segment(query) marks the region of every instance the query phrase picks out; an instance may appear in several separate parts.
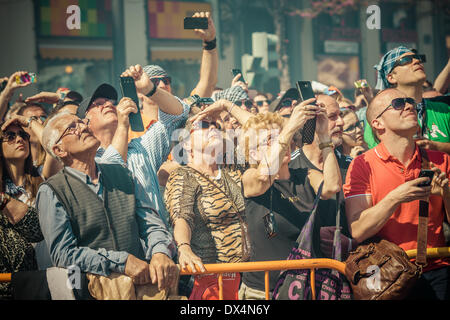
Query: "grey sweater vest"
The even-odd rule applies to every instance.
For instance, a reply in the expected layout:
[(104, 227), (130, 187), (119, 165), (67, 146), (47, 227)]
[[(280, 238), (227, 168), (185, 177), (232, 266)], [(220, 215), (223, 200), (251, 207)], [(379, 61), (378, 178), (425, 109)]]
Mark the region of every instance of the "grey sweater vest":
[(96, 250), (100, 248), (115, 251), (125, 251), (142, 260), (146, 258), (139, 237), (139, 232), (135, 210), (135, 185), (129, 170), (117, 164), (97, 164), (101, 172), (99, 183), (103, 185), (103, 200), (83, 181), (69, 172), (63, 169), (43, 183), (51, 188), (69, 216), (72, 229), (80, 247), (88, 247)]

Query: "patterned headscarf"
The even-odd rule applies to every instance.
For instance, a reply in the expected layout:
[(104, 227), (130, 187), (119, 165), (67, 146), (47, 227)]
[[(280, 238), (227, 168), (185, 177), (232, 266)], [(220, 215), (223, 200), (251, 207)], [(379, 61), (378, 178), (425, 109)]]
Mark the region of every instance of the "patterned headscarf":
[(409, 52), (413, 52), (412, 49), (409, 49), (403, 46), (398, 47), (393, 49), (386, 53), (382, 58), (378, 64), (373, 67), (378, 71), (377, 78), (377, 83), (375, 89), (383, 90), (392, 86), (387, 80), (387, 75), (392, 71), (395, 61), (402, 55)]
[(245, 100), (249, 99), (249, 97), (247, 93), (241, 86), (237, 85), (236, 85), (232, 87), (221, 91), (216, 93), (212, 96), (213, 100), (218, 101), (216, 100), (225, 99), (234, 103), (237, 101)]
[(147, 74), (149, 78), (160, 77), (169, 77), (169, 76), (165, 70), (159, 66), (157, 65), (148, 65), (143, 68), (143, 71)]

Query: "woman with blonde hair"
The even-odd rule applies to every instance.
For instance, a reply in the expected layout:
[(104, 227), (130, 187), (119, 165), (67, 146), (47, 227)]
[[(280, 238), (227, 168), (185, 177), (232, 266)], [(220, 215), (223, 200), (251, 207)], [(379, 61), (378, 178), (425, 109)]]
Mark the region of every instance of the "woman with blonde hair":
[[(302, 129), (307, 120), (316, 118), (316, 134), (321, 142), (329, 146), (331, 140), (328, 130), (328, 119), (325, 108), (321, 105), (313, 105), (314, 99), (310, 99), (298, 104), (293, 102), (294, 108), (290, 118), (286, 119), (275, 113), (260, 114), (253, 116), (245, 115), (245, 117), (235, 116), (242, 125), (239, 141), (239, 153), (245, 158), (246, 168), (241, 177), (243, 194), (245, 201), (245, 216), (247, 220), (251, 250), (250, 261), (283, 260), (287, 258), (311, 211), (313, 199), (306, 198), (304, 189), (312, 186), (316, 191), (324, 181), (323, 194), (330, 195), (340, 190), (342, 182), (338, 165), (335, 155), (331, 147), (325, 147), (322, 151), (324, 162), (324, 168), (323, 172), (305, 169), (289, 169), (291, 142), (294, 134)], [(258, 272), (245, 272), (243, 276), (239, 292), (239, 300), (265, 299), (264, 284), (264, 273)], [(274, 289), (279, 272), (269, 272), (269, 292)], [(205, 109), (200, 116), (211, 116), (220, 110), (211, 110)], [(235, 108), (225, 105), (224, 109), (232, 112)]]

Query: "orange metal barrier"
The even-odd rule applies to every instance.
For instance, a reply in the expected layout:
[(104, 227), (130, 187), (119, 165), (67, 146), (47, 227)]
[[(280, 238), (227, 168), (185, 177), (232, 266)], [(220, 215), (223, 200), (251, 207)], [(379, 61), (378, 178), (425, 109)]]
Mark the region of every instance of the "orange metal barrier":
[(218, 280), (219, 286), (219, 299), (223, 301), (223, 283), (222, 274), (230, 272), (250, 272), (265, 271), (265, 296), (266, 300), (269, 300), (269, 271), (277, 270), (300, 269), (311, 269), (312, 297), (314, 301), (316, 297), (315, 288), (315, 269), (323, 268), (334, 269), (345, 275), (345, 263), (331, 259), (305, 259), (303, 260), (288, 260), (266, 261), (234, 263), (214, 264), (205, 264), (206, 273), (194, 272), (189, 268), (189, 270), (182, 270), (179, 275), (189, 275), (214, 273), (219, 274)]
[[(269, 301), (269, 271), (279, 270), (302, 269), (311, 269), (312, 299), (316, 300), (315, 283), (315, 269), (325, 268), (330, 269), (334, 269), (345, 275), (345, 263), (332, 259), (304, 259), (302, 260), (286, 260), (270, 261), (248, 262), (237, 263), (207, 264), (204, 265), (206, 271), (203, 273), (197, 271), (193, 272), (188, 266), (188, 270), (181, 270), (179, 275), (212, 274), (210, 273), (218, 274), (219, 292), (219, 299), (223, 301), (223, 274), (231, 272), (265, 272), (265, 298)], [(450, 257), (450, 247), (440, 247), (438, 248), (427, 248), (427, 258)], [(0, 282), (11, 282), (11, 273), (0, 273)], [(417, 250), (408, 250), (406, 252), (409, 258), (415, 258), (417, 254)]]

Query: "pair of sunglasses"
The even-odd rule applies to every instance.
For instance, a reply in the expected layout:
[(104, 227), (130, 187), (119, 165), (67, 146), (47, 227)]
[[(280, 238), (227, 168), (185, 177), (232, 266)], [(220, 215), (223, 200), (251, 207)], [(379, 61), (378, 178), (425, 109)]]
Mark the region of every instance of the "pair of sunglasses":
[(155, 87), (158, 87), (159, 83), (162, 81), (166, 86), (171, 84), (171, 77), (160, 77), (158, 78), (152, 78), (150, 79), (153, 83)]
[(287, 98), (281, 101), (281, 107), (291, 107), (293, 102), (293, 99)]
[(410, 104), (414, 106), (416, 105), (415, 102), (415, 100), (411, 98), (396, 98), (392, 100), (390, 105), (385, 108), (375, 119), (377, 119), (386, 111), (391, 107), (398, 111), (403, 110), (405, 107), (406, 103)]
[(426, 61), (426, 56), (424, 55), (415, 54), (411, 55), (405, 56), (396, 60), (393, 66), (392, 71), (395, 67), (399, 66), (403, 66), (412, 63), (413, 59), (415, 59), (419, 60), (420, 63), (425, 63)]
[(240, 107), (243, 105), (245, 105), (245, 107), (249, 108), (253, 107), (253, 103), (249, 100), (244, 100), (246, 101), (236, 101), (234, 104)]
[(358, 128), (363, 129), (363, 127), (364, 121), (359, 121), (345, 129), (343, 129), (343, 132), (352, 132)]
[(17, 136), (21, 137), (24, 140), (29, 141), (30, 137), (30, 135), (24, 131), (15, 132), (13, 131), (7, 131), (2, 133), (2, 141), (11, 142), (15, 140)]
[(260, 107), (264, 105), (264, 103), (270, 104), (270, 101), (268, 100), (263, 100), (261, 101), (255, 101), (256, 105)]

